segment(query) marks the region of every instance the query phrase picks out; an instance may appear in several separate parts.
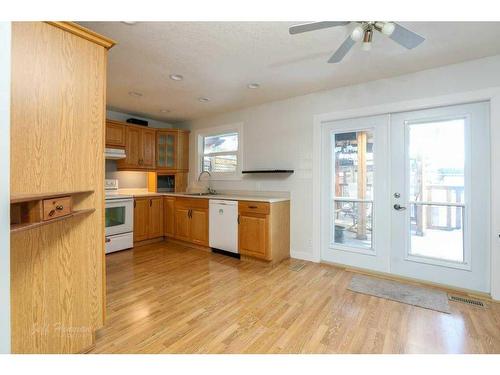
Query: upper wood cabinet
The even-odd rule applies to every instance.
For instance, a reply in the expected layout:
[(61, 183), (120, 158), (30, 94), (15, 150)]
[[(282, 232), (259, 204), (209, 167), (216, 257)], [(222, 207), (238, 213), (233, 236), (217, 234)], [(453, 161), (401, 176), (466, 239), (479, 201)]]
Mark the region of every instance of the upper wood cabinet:
[(119, 122), (111, 120), (106, 120), (106, 135), (105, 139), (106, 147), (125, 147), (126, 137), (126, 132), (125, 125)]
[(160, 170), (175, 171), (187, 171), (189, 168), (189, 131), (177, 129), (173, 129), (169, 130), (158, 130), (156, 136), (156, 169)]
[(142, 129), (141, 156), (140, 165), (144, 168), (153, 169), (155, 166), (155, 148), (156, 142), (155, 138), (156, 132), (154, 129)]
[(155, 169), (155, 146), (156, 130), (154, 129), (131, 125), (123, 125), (125, 129), (125, 148), (126, 158), (118, 160), (117, 165), (118, 169), (123, 170)]

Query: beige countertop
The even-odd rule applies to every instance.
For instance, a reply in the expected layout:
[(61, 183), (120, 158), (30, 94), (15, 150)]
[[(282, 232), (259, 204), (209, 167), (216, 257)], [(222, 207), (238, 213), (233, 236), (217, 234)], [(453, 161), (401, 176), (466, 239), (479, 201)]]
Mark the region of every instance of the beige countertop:
[(262, 193), (242, 192), (223, 192), (212, 195), (195, 195), (188, 193), (160, 193), (150, 192), (145, 189), (120, 189), (119, 192), (123, 194), (130, 195), (138, 198), (142, 197), (163, 196), (168, 196), (189, 198), (202, 199), (234, 200), (239, 201), (256, 201), (272, 203), (291, 200), (286, 196), (263, 195)]

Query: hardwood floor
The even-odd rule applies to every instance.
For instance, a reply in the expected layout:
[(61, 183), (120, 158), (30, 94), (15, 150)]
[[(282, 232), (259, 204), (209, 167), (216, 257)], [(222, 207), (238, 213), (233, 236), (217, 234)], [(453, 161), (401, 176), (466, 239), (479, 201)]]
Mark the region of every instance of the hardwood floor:
[[(353, 273), (327, 265), (288, 260), (273, 268), (163, 242), (107, 256), (107, 318), (105, 327), (98, 332), (94, 353), (500, 353), (500, 304), (488, 303), (486, 309), (450, 302), (452, 314), (445, 314), (383, 299), (351, 292), (346, 289)], [(300, 271), (292, 270), (290, 265), (306, 264)]]

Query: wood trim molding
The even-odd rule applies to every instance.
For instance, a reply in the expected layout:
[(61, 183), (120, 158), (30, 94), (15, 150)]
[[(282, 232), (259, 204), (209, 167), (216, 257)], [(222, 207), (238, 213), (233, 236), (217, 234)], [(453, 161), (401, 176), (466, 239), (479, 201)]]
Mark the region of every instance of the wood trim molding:
[(84, 27), (73, 22), (61, 21), (46, 21), (46, 23), (64, 30), (78, 36), (102, 46), (109, 50), (111, 48), (117, 43), (113, 40), (103, 36), (91, 30)]

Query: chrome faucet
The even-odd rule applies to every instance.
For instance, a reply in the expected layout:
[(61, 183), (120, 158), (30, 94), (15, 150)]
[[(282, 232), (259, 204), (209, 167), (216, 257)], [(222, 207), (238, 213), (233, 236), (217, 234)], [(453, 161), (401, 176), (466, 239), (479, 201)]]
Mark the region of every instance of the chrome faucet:
[(216, 190), (212, 189), (210, 185), (211, 179), (211, 175), (209, 171), (207, 171), (205, 170), (201, 172), (198, 177), (198, 182), (200, 182), (201, 176), (206, 173), (209, 176), (208, 181), (208, 193), (211, 194), (216, 194)]

